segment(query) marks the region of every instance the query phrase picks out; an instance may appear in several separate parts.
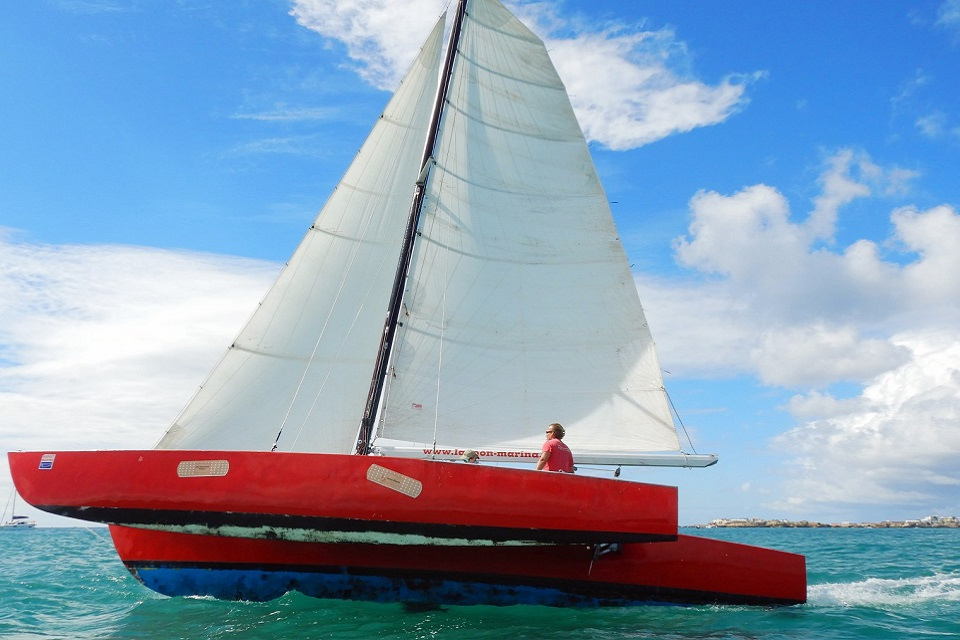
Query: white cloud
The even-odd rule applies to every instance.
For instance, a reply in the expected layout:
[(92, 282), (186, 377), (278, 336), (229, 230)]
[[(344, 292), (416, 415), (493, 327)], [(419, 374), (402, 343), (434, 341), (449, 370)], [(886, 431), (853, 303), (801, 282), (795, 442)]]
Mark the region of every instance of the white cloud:
[(85, 14), (92, 15), (96, 14), (115, 13), (138, 11), (139, 10), (136, 6), (126, 2), (122, 2), (114, 0), (74, 0), (70, 2), (62, 2), (58, 4), (58, 8), (66, 12), (84, 15)]
[(327, 107), (315, 107), (311, 108), (293, 107), (283, 104), (279, 104), (266, 111), (258, 112), (239, 112), (230, 117), (235, 119), (271, 122), (327, 121), (332, 120), (340, 116), (340, 109)]
[(266, 154), (287, 155), (309, 157), (322, 157), (326, 154), (323, 136), (316, 134), (314, 135), (305, 135), (262, 138), (236, 145), (227, 152), (233, 156), (258, 156)]
[(228, 345), (279, 269), (278, 265), (237, 258), (126, 246), (45, 246), (15, 242), (0, 234), (0, 297), (5, 303), (0, 318), (0, 443), (5, 450), (31, 448), (132, 448), (153, 446)]
[[(560, 16), (545, 3), (516, 4), (515, 11), (544, 40), (567, 88), (585, 136), (612, 149), (628, 149), (652, 142), (673, 134), (722, 122), (746, 105), (745, 87), (763, 74), (730, 74), (715, 85), (704, 83), (684, 71), (689, 65), (689, 54), (670, 29), (646, 30), (634, 25), (596, 27), (584, 26), (583, 21)], [(344, 45), (359, 74), (376, 87), (393, 90), (446, 3), (439, 0), (296, 0), (291, 13), (302, 25)]]
[(955, 468), (960, 452), (960, 333), (955, 328), (927, 332), (907, 332), (891, 337), (891, 343), (910, 352), (911, 356), (904, 364), (871, 380), (857, 398), (831, 403), (829, 396), (814, 396), (808, 401), (820, 405), (826, 416), (803, 423), (775, 440), (776, 445), (797, 455), (797, 471), (791, 474), (786, 486), (789, 493), (787, 504), (800, 510), (813, 504), (882, 504), (912, 508), (920, 512), (960, 509), (960, 475)]
[(731, 292), (726, 283), (711, 281), (706, 283), (693, 281), (685, 282), (640, 275), (636, 281), (641, 300), (664, 367), (677, 376), (695, 376), (722, 377), (752, 372), (749, 361), (744, 357), (746, 345), (750, 345), (755, 338), (756, 324), (749, 304)]
[(339, 41), (346, 46), (349, 57), (356, 62), (356, 70), (366, 81), (379, 88), (393, 90), (415, 57), (427, 35), (447, 3), (442, 0), (295, 0), (290, 13), (299, 23), (331, 40)]
[[(917, 172), (898, 167), (882, 168), (874, 163), (866, 153), (843, 149), (826, 159), (819, 180), (823, 190), (814, 200), (812, 210), (804, 221), (792, 221), (789, 203), (776, 189), (763, 185), (748, 187), (733, 196), (726, 196), (713, 192), (699, 192), (691, 202), (694, 218), (690, 228), (693, 239), (682, 238), (675, 244), (682, 264), (709, 272), (723, 273), (736, 278), (746, 278), (750, 272), (760, 281), (771, 267), (780, 272), (784, 267), (784, 261), (805, 263), (803, 268), (808, 270), (812, 244), (817, 240), (833, 243), (839, 209), (850, 202), (873, 195), (892, 195), (904, 193), (910, 181), (918, 176)], [(859, 245), (854, 250), (853, 260), (868, 258), (869, 246)], [(777, 273), (778, 283), (783, 274)]]
[(902, 192), (906, 172), (900, 168), (879, 168), (865, 155), (843, 150), (828, 160), (820, 180), (824, 190), (805, 219), (795, 219), (786, 198), (772, 187), (757, 184), (732, 195), (701, 191), (691, 201), (692, 218), (688, 235), (675, 241), (676, 256), (682, 265), (714, 276), (756, 316), (759, 326), (805, 327), (819, 324), (837, 329), (850, 324), (871, 330), (888, 325), (901, 313), (915, 317), (935, 312), (956, 313), (960, 278), (960, 259), (950, 247), (960, 246), (960, 218), (954, 208), (944, 205), (925, 211), (904, 207), (889, 214), (891, 234), (886, 238), (860, 239), (844, 247), (837, 247), (834, 235), (839, 209), (854, 200), (870, 197), (877, 201), (894, 188)]
[(692, 198), (689, 234), (675, 241), (677, 262), (710, 278), (675, 280), (641, 277), (637, 283), (666, 367), (684, 375), (753, 374), (766, 384), (789, 387), (824, 387), (840, 381), (861, 382), (904, 363), (904, 350), (890, 343), (889, 335), (910, 326), (944, 326), (960, 319), (960, 230), (960, 214), (946, 204), (924, 211), (905, 206), (889, 212), (889, 237), (857, 240), (845, 247), (834, 247), (837, 217), (843, 206), (856, 199), (882, 196), (904, 183), (904, 170), (878, 167), (866, 156), (845, 150), (828, 159), (819, 181), (823, 188), (806, 219), (794, 220), (787, 199), (773, 187), (757, 184), (732, 195), (701, 191)]
[[(853, 150), (844, 150), (828, 159), (828, 170), (821, 175), (820, 180), (823, 186), (823, 193), (814, 200), (814, 208), (805, 224), (813, 238), (828, 239), (834, 235), (838, 210), (841, 206), (861, 197), (867, 196), (872, 192), (867, 181), (873, 181), (882, 176), (882, 170), (862, 154), (855, 160)], [(854, 169), (859, 169), (860, 176), (853, 175)]]
[(690, 238), (679, 238), (675, 244), (678, 260), (684, 265), (706, 273), (713, 273), (730, 278), (733, 283), (757, 283), (772, 279), (775, 287), (788, 266), (805, 257), (809, 241), (802, 227), (790, 222), (789, 205), (785, 197), (771, 187), (758, 185), (744, 189), (731, 197), (714, 192), (699, 192), (690, 202), (693, 218), (689, 228)]
[(938, 9), (936, 23), (939, 26), (944, 28), (953, 33), (955, 37), (960, 37), (960, 0), (945, 0)]
[[(854, 504), (884, 504), (929, 513), (960, 509), (960, 476), (955, 466), (960, 450), (960, 318), (960, 212), (946, 204), (923, 210), (913, 207), (889, 208), (887, 233), (838, 247), (836, 233), (845, 205), (859, 199), (862, 206), (883, 206), (885, 195), (902, 192), (915, 173), (876, 165), (866, 154), (843, 150), (827, 160), (819, 181), (822, 189), (806, 218), (793, 216), (787, 199), (773, 187), (757, 184), (732, 195), (701, 191), (690, 202), (692, 216), (688, 234), (675, 243), (677, 261), (701, 275), (678, 281), (641, 279), (638, 286), (648, 308), (664, 366), (676, 375), (753, 375), (765, 385), (801, 389), (785, 406), (799, 422), (795, 428), (772, 442), (777, 456), (792, 461), (795, 469), (776, 508), (808, 514), (819, 508), (849, 514)], [(846, 397), (836, 397), (828, 390), (843, 382)]]
[(799, 394), (791, 398), (786, 407), (793, 416), (804, 419), (831, 417), (853, 413), (861, 408), (862, 400), (858, 398), (839, 399), (828, 393), (813, 390), (805, 394)]
[(656, 32), (612, 31), (583, 33), (574, 38), (564, 39), (544, 38), (553, 60), (566, 86), (583, 131), (587, 137), (615, 150), (635, 148), (674, 134), (722, 122), (744, 107), (746, 86), (763, 75), (730, 75), (714, 86), (678, 74), (670, 65), (671, 57), (687, 55), (670, 30)]
[(936, 110), (926, 115), (916, 119), (916, 125), (921, 134), (925, 137), (933, 140), (946, 139), (960, 139), (960, 126), (953, 125), (950, 121), (949, 116), (944, 112), (940, 110)]
[(819, 385), (826, 381), (862, 381), (900, 365), (907, 359), (906, 349), (892, 344), (887, 340), (864, 338), (851, 326), (833, 328), (819, 324), (770, 330), (764, 333), (750, 354), (760, 379), (764, 384), (790, 387)]
[(960, 296), (960, 217), (955, 209), (946, 205), (941, 205), (923, 213), (914, 207), (906, 207), (896, 210), (891, 217), (896, 229), (896, 238), (907, 250), (918, 254), (919, 258), (904, 267), (898, 293), (906, 302), (930, 313), (939, 313), (945, 305), (955, 311)]

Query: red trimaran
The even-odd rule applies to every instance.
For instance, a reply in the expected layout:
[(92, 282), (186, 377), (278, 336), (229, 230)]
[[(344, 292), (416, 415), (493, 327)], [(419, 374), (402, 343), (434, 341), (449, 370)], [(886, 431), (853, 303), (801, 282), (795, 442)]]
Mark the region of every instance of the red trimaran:
[[(27, 501), (48, 512), (109, 524), (120, 559), (140, 581), (160, 593), (263, 601), (294, 589), (315, 597), (444, 604), (620, 605), (646, 603), (794, 604), (806, 600), (805, 560), (799, 555), (678, 534), (676, 488), (601, 477), (532, 471), (546, 423), (561, 421), (579, 465), (710, 466), (717, 458), (681, 451), (653, 344), (609, 207), (566, 93), (542, 42), (496, 0), (459, 0), (445, 57), (441, 55), (445, 18), (440, 20), (360, 151), (279, 278), (210, 376), (152, 451), (20, 452), (8, 455), (17, 488)], [(466, 465), (455, 460), (465, 447), (481, 450), (484, 465)]]

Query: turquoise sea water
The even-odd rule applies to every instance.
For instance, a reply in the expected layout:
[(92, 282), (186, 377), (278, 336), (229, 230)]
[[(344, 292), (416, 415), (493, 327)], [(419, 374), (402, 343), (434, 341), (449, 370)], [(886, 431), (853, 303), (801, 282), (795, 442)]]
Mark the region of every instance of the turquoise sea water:
[(542, 607), (449, 607), (434, 611), (408, 612), (400, 605), (320, 601), (292, 593), (268, 603), (225, 602), (201, 598), (167, 598), (146, 590), (129, 575), (117, 558), (105, 529), (75, 528), (0, 533), (0, 639), (71, 638), (231, 638), (244, 639), (354, 638), (493, 639), (554, 638), (609, 639), (632, 638), (690, 639), (845, 639), (960, 638), (960, 530), (720, 529), (687, 532), (797, 552), (808, 557), (809, 604), (782, 608), (717, 607), (647, 607), (567, 610)]

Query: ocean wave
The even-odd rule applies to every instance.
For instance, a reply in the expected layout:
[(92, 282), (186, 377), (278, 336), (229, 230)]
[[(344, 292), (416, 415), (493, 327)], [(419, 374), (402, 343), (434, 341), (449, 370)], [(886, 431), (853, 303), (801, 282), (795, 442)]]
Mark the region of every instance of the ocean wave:
[(892, 579), (869, 578), (862, 581), (847, 583), (830, 583), (808, 586), (808, 600), (810, 604), (817, 605), (874, 606), (903, 606), (927, 604), (935, 601), (952, 602), (960, 602), (960, 573), (938, 574), (927, 576)]

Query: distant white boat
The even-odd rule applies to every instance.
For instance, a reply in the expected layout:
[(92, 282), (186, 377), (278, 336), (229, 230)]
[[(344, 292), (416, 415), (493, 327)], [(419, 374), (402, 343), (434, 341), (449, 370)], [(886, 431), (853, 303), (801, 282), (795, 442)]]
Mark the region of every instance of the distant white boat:
[(16, 499), (17, 493), (14, 488), (11, 499), (7, 501), (9, 506), (12, 502), (11, 515), (9, 520), (6, 519), (7, 510), (5, 506), (2, 524), (0, 524), (0, 528), (7, 530), (20, 529), (31, 529), (36, 527), (36, 522), (25, 515), (16, 515)]

